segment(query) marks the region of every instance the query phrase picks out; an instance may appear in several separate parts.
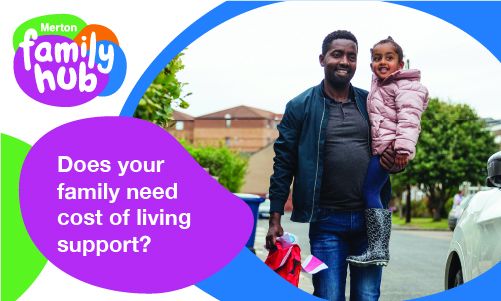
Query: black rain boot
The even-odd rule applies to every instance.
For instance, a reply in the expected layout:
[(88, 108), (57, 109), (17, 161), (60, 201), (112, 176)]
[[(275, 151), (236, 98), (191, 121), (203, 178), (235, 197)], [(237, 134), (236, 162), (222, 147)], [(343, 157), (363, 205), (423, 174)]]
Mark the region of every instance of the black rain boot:
[(366, 252), (358, 256), (348, 256), (347, 262), (354, 265), (363, 267), (373, 265), (387, 266), (389, 259), (389, 244), (391, 228), (391, 213), (388, 209), (371, 208), (365, 210), (368, 244)]

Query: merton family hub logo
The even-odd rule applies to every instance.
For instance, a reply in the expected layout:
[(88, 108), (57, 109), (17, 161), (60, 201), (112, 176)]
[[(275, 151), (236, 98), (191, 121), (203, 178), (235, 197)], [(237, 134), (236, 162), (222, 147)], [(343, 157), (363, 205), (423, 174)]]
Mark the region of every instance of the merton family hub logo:
[(66, 107), (75, 106), (88, 102), (98, 96), (107, 96), (116, 92), (122, 84), (126, 73), (126, 59), (115, 34), (107, 27), (95, 24), (87, 25), (81, 18), (67, 14), (57, 14), (38, 17), (25, 22), (16, 29), (13, 39), (13, 44), (15, 52), (14, 61), (14, 71), (17, 82), (23, 91), (32, 98), (47, 105)]

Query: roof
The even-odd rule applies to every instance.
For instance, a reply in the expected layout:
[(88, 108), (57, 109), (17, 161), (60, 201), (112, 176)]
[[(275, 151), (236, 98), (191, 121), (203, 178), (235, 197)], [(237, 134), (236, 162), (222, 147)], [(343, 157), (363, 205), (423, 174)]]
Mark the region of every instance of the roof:
[(492, 118), (482, 118), (485, 122), (488, 127), (497, 126), (497, 125), (501, 125), (501, 120), (497, 120)]
[(185, 113), (180, 112), (175, 110), (173, 110), (173, 120), (180, 121), (192, 121), (195, 119), (192, 116)]
[(226, 119), (227, 114), (231, 115), (231, 119), (263, 119), (272, 120), (281, 118), (281, 114), (277, 114), (270, 111), (264, 110), (258, 108), (242, 105), (240, 106), (234, 107), (208, 114), (197, 117), (196, 119)]
[(496, 124), (498, 125), (491, 126), (489, 129), (491, 132), (496, 132), (501, 130), (501, 124)]

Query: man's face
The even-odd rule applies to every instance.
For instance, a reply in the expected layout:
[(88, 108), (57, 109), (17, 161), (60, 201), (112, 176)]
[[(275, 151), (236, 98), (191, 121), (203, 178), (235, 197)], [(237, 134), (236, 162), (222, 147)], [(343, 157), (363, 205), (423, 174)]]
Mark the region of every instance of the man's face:
[(329, 49), (324, 56), (322, 53), (319, 57), (321, 66), (324, 67), (325, 79), (328, 83), (334, 87), (343, 86), (349, 84), (355, 73), (357, 64), (357, 46), (353, 41), (345, 39), (337, 39), (332, 41)]

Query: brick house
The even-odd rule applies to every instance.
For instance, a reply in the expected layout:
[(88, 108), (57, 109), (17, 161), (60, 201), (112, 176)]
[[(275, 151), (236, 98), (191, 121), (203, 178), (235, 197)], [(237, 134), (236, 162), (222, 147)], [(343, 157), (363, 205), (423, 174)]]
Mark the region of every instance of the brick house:
[[(273, 173), (273, 159), (275, 155), (273, 148), (273, 144), (271, 144), (266, 147), (253, 154), (249, 157), (248, 168), (245, 178), (245, 182), (241, 190), (242, 192), (247, 193), (256, 194), (264, 197), (268, 192), (270, 183), (270, 178)], [(292, 198), (290, 194), (284, 208), (287, 211), (292, 210)]]
[[(248, 168), (245, 178), (245, 183), (240, 192), (257, 194), (263, 196), (268, 192), (270, 176), (273, 172), (273, 143), (278, 136), (277, 126), (281, 120), (283, 115), (252, 107), (243, 105), (197, 117), (174, 111), (174, 125), (167, 129), (174, 137), (184, 139), (196, 145), (208, 145), (213, 146), (226, 145), (232, 149), (250, 154)], [(292, 207), (290, 196), (285, 208), (289, 211)]]
[[(200, 116), (194, 118), (186, 114), (175, 112), (174, 118), (176, 127), (172, 127), (168, 130), (176, 137), (190, 137), (189, 141), (196, 145), (207, 146), (216, 146), (225, 145), (232, 149), (242, 152), (251, 153), (255, 152), (265, 147), (273, 142), (279, 136), (276, 127), (283, 115), (256, 108), (242, 105), (224, 110)], [(193, 127), (186, 122), (193, 120)], [(184, 122), (184, 128), (179, 123), (180, 121)]]
[(188, 142), (193, 143), (194, 117), (184, 113), (177, 111), (173, 111), (173, 118), (174, 122), (172, 126), (168, 128), (168, 132), (170, 132), (176, 139), (190, 141)]

